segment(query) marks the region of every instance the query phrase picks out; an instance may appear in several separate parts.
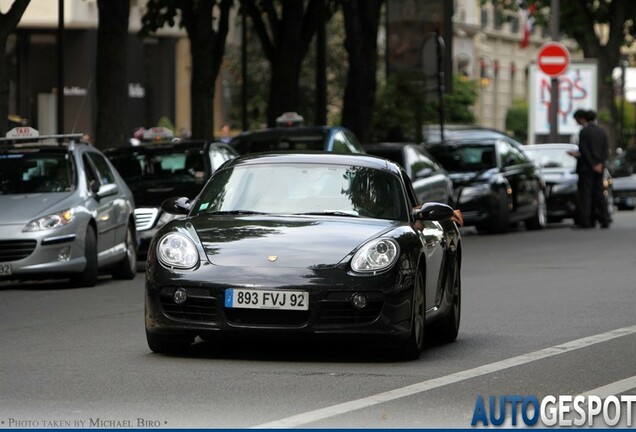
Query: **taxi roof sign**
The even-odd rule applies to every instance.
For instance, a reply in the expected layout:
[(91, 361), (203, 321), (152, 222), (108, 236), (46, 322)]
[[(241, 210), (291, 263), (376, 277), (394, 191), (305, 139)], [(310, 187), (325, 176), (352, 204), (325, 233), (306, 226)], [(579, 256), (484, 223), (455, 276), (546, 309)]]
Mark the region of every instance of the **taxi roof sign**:
[(304, 121), (304, 117), (295, 112), (286, 112), (279, 116), (276, 120), (276, 125), (279, 127), (285, 127), (297, 126), (302, 125)]
[(10, 130), (6, 134), (6, 138), (14, 139), (19, 138), (30, 138), (39, 137), (39, 131), (31, 127), (27, 126), (23, 126), (19, 127), (16, 127)]
[(155, 127), (148, 129), (143, 132), (143, 141), (156, 141), (161, 140), (170, 139), (174, 138), (174, 133), (171, 129), (163, 127)]

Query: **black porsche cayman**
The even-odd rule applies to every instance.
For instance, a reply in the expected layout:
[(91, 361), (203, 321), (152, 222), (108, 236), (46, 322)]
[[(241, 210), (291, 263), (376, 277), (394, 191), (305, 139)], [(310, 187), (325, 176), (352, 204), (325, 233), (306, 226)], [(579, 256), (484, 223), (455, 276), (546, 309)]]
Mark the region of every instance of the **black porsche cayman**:
[(409, 178), (399, 165), (384, 159), (366, 155), (310, 154), (264, 154), (240, 157), (224, 164), (207, 183), (196, 199), (176, 198), (165, 201), (161, 207), (170, 213), (187, 215), (163, 226), (154, 237), (149, 250), (146, 275), (145, 322), (148, 345), (153, 352), (175, 353), (187, 350), (197, 336), (208, 340), (220, 334), (254, 333), (369, 337), (386, 342), (399, 358), (417, 358), (423, 349), (424, 334), (448, 342), (456, 340), (460, 321), (461, 281), (461, 237), (450, 207), (439, 203), (417, 203)]

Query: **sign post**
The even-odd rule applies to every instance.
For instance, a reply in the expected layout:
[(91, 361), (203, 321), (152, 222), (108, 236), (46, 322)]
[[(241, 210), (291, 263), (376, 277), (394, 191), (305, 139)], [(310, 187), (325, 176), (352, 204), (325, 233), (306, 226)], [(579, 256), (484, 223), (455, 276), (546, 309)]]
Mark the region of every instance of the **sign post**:
[(553, 41), (545, 44), (540, 48), (537, 58), (537, 63), (542, 72), (551, 77), (551, 85), (550, 126), (550, 142), (558, 142), (559, 133), (558, 128), (559, 85), (559, 76), (566, 72), (569, 66), (570, 60), (569, 52), (565, 46), (558, 42)]

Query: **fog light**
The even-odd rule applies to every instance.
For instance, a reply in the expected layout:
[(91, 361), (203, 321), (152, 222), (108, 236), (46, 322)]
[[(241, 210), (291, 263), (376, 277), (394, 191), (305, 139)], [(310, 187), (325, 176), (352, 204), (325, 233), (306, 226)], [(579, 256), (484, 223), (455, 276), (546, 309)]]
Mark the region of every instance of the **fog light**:
[(187, 293), (185, 289), (181, 288), (180, 288), (175, 291), (173, 295), (173, 299), (176, 304), (183, 304), (187, 299)]
[(353, 307), (359, 309), (363, 309), (367, 304), (367, 300), (366, 296), (357, 293), (353, 295), (351, 299), (351, 303)]
[(57, 259), (60, 261), (68, 261), (70, 258), (71, 254), (71, 250), (70, 246), (63, 246), (59, 251)]

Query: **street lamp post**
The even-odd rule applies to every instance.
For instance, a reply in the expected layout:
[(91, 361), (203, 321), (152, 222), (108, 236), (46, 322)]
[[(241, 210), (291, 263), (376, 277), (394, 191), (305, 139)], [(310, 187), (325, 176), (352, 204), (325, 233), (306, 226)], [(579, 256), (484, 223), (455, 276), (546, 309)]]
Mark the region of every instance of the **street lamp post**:
[(56, 99), (57, 109), (57, 134), (64, 134), (64, 0), (58, 0), (58, 12), (57, 45), (57, 95)]
[[(550, 135), (550, 142), (554, 143), (559, 142), (558, 122), (559, 100), (559, 78), (554, 76), (551, 80), (551, 100), (549, 113)], [(552, 41), (558, 41), (560, 36), (559, 19), (559, 6), (560, 8), (559, 0), (551, 0), (551, 6), (550, 8), (551, 18), (550, 22), (551, 36)]]

